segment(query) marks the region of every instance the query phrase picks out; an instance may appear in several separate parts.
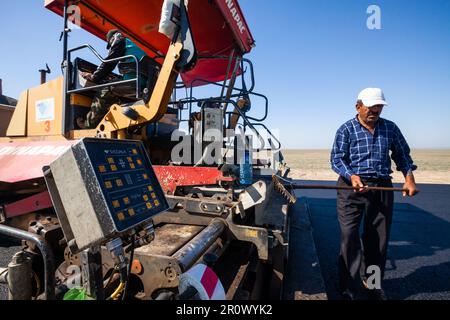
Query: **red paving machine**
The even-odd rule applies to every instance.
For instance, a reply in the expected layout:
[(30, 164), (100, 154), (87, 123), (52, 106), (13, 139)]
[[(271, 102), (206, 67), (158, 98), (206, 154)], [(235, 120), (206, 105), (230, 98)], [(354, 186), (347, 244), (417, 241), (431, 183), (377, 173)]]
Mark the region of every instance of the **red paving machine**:
[[(15, 255), (7, 268), (0, 268), (0, 280), (9, 286), (10, 299), (69, 299), (72, 295), (100, 299), (277, 299), (281, 297), (288, 254), (289, 204), (282, 195), (273, 190), (272, 174), (286, 177), (288, 171), (282, 161), (279, 141), (263, 123), (268, 113), (268, 98), (254, 91), (255, 81), (252, 62), (244, 57), (255, 45), (237, 0), (197, 0), (188, 2), (155, 0), (104, 1), (88, 0), (45, 0), (45, 7), (64, 17), (62, 76), (22, 92), (4, 138), (0, 138), (0, 235), (21, 240), (23, 249)], [(118, 29), (146, 53), (140, 60), (131, 54), (106, 61), (90, 44), (71, 48), (68, 43), (71, 22), (103, 40), (110, 29)], [(113, 104), (95, 129), (80, 129), (75, 118), (85, 117), (95, 96), (105, 88), (118, 93), (120, 102)], [(98, 66), (77, 56), (82, 50), (98, 63), (119, 62), (119, 74), (111, 72), (104, 83), (90, 83), (83, 78), (83, 72), (94, 72)], [(136, 72), (127, 74), (126, 68), (131, 64)], [(165, 26), (171, 30), (165, 35), (159, 32)]]

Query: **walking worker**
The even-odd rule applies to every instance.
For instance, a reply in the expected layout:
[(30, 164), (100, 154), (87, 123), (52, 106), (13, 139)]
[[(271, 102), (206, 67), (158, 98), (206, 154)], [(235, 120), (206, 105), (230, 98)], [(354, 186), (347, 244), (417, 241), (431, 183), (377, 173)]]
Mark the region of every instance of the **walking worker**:
[[(380, 275), (379, 284), (383, 278), (385, 267), (387, 250), (393, 214), (393, 191), (381, 191), (367, 190), (367, 186), (392, 187), (391, 174), (391, 158), (395, 162), (397, 170), (402, 172), (405, 179), (403, 196), (411, 197), (418, 193), (413, 173), (417, 168), (410, 155), (410, 149), (403, 135), (395, 123), (380, 117), (382, 110), (387, 104), (382, 90), (378, 88), (368, 88), (361, 91), (356, 102), (357, 116), (343, 124), (337, 131), (331, 155), (331, 166), (334, 171), (339, 174), (338, 186), (352, 186), (355, 190), (337, 190), (337, 208), (341, 234), (339, 262), (339, 284), (343, 299), (354, 299), (361, 288), (365, 288), (371, 297), (378, 299), (385, 299), (384, 293), (380, 285), (375, 288), (366, 282), (375, 270), (373, 266), (378, 267)], [(360, 225), (362, 221), (363, 225), (362, 237), (360, 235)]]

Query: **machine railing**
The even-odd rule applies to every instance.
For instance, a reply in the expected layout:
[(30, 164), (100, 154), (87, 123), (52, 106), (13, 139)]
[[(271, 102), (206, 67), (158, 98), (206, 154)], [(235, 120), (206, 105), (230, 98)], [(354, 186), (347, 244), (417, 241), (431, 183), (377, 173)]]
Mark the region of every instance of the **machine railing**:
[(86, 48), (90, 50), (102, 63), (107, 63), (129, 59), (133, 59), (135, 63), (136, 67), (136, 77), (131, 79), (118, 81), (108, 82), (108, 83), (90, 86), (83, 88), (68, 90), (67, 91), (68, 94), (84, 92), (94, 90), (101, 89), (106, 87), (115, 86), (126, 84), (135, 83), (136, 87), (136, 99), (140, 98), (139, 87), (140, 89), (139, 70), (139, 62), (135, 56), (131, 55), (124, 56), (112, 59), (105, 60), (101, 56), (90, 44), (85, 44), (68, 50), (68, 60), (71, 66), (71, 54), (76, 51), (79, 51)]

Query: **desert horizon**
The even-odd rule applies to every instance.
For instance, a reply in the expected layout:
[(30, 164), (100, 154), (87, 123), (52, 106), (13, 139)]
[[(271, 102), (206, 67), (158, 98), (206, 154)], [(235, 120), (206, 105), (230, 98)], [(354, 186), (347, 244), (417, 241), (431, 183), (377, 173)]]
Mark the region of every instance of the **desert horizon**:
[[(331, 170), (330, 163), (330, 149), (282, 149), (287, 164), (291, 169), (290, 177), (303, 180), (323, 180), (332, 181), (337, 179), (338, 175)], [(418, 169), (414, 172), (417, 184), (429, 183), (436, 184), (450, 184), (450, 148), (417, 148), (411, 150), (411, 155)], [(403, 183), (404, 179), (402, 173), (395, 170), (394, 162), (391, 169), (395, 172), (392, 175), (394, 183)]]

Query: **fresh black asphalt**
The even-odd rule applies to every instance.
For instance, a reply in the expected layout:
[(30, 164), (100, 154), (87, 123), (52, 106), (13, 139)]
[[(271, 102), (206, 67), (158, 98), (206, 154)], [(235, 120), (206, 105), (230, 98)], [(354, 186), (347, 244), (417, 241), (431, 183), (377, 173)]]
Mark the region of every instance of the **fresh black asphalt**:
[[(424, 184), (419, 186), (420, 194), (413, 198), (403, 197), (400, 192), (395, 195), (394, 215), (389, 247), (386, 273), (383, 286), (388, 298), (397, 300), (412, 299), (450, 299), (450, 185)], [(337, 280), (337, 257), (339, 250), (339, 229), (336, 210), (336, 191), (330, 190), (298, 190), (297, 195), (301, 201), (307, 203), (311, 219), (316, 248), (329, 299), (338, 299)], [(302, 184), (318, 184), (323, 182), (315, 181), (296, 181)], [(335, 182), (325, 182), (327, 184), (335, 184)]]

